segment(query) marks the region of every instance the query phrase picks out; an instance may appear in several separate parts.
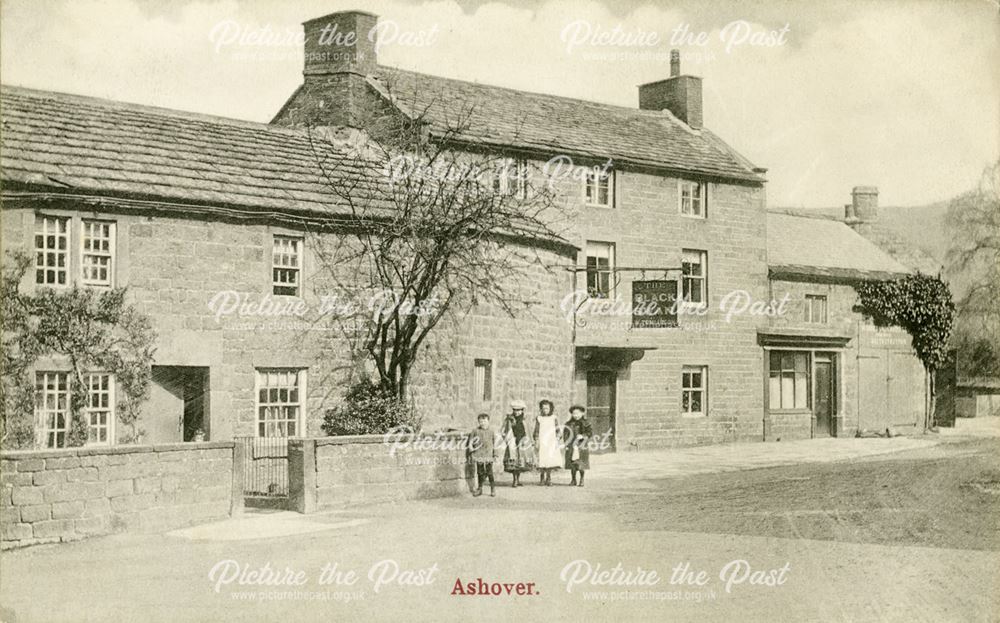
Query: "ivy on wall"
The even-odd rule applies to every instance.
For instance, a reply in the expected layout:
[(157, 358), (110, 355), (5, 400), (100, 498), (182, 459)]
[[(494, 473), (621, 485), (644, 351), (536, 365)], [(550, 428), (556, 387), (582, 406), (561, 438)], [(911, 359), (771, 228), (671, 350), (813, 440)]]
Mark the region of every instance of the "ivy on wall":
[(70, 420), (68, 446), (81, 446), (87, 441), (87, 424), (84, 419), (87, 395), (84, 379), (85, 372), (98, 370), (115, 376), (118, 440), (127, 444), (139, 441), (143, 433), (139, 423), (141, 405), (148, 396), (156, 335), (148, 318), (125, 300), (126, 288), (98, 289), (73, 287), (65, 289), (40, 288), (32, 294), (20, 292), (19, 286), (31, 263), (31, 258), (21, 252), (7, 256), (1, 280), (3, 350), (0, 354), (1, 393), (0, 441), (5, 448), (30, 448), (35, 442), (34, 388), (35, 380), (31, 371), (41, 357), (50, 357), (67, 365), (70, 378)]
[(854, 285), (860, 299), (860, 311), (872, 320), (876, 326), (899, 326), (911, 334), (913, 347), (929, 376), (931, 391), (930, 413), (934, 413), (935, 402), (934, 373), (947, 362), (949, 355), (948, 345), (955, 319), (955, 306), (948, 285), (939, 278), (917, 273), (900, 279), (885, 281), (865, 281)]

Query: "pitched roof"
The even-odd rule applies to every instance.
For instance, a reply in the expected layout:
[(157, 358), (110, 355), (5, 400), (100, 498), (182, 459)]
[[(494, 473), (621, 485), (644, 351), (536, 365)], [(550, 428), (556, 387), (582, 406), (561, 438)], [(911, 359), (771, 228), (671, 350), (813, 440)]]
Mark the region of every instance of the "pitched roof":
[(859, 233), (902, 264), (925, 275), (934, 276), (939, 275), (942, 269), (942, 262), (928, 253), (910, 243), (888, 223), (882, 222), (876, 222), (863, 229)]
[[(244, 208), (262, 217), (333, 218), (351, 213), (346, 194), (358, 200), (368, 216), (380, 216), (397, 206), (380, 160), (365, 160), (363, 151), (353, 152), (344, 135), (316, 135), (308, 130), (288, 128), (108, 100), (0, 85), (0, 177), (6, 190), (16, 189), (88, 196), (85, 201), (109, 198), (169, 202), (172, 207)], [(575, 251), (569, 242), (532, 221), (516, 222), (512, 218), (503, 234)]]
[(798, 276), (825, 278), (836, 280), (895, 278), (912, 271), (845, 224), (836, 220), (821, 217), (817, 218), (774, 212), (767, 212), (767, 248), (769, 272), (775, 277)]
[[(883, 216), (881, 220), (864, 224), (866, 226), (855, 230), (886, 253), (911, 270), (915, 270), (927, 275), (939, 275), (943, 263), (931, 254), (918, 247), (899, 232), (900, 219), (888, 219)], [(828, 208), (807, 210), (786, 208), (770, 208), (773, 212), (847, 223), (842, 217), (844, 209)]]
[(754, 165), (707, 129), (692, 129), (667, 111), (651, 111), (512, 89), (379, 66), (372, 82), (375, 89), (391, 99), (404, 113), (420, 116), (431, 123), (431, 131), (448, 132), (461, 125), (462, 137), (470, 141), (559, 154), (575, 155), (705, 175), (759, 183), (766, 179), (754, 171)]
[(68, 192), (154, 198), (176, 201), (298, 212), (327, 212), (341, 201), (317, 163), (320, 156), (338, 164), (327, 168), (327, 174), (344, 179), (357, 173), (356, 163), (327, 141), (311, 141), (305, 131), (87, 97), (5, 86), (0, 89), (0, 169), (5, 186), (16, 184), (35, 189), (48, 188)]

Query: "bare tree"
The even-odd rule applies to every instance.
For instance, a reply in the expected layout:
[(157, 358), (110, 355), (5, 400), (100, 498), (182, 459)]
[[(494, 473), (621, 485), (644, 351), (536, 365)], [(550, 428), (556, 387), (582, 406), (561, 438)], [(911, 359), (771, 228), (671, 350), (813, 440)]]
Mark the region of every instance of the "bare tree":
[(372, 119), (345, 152), (343, 137), (314, 127), (310, 134), (319, 168), (338, 201), (319, 233), (318, 253), (325, 282), (342, 292), (350, 291), (361, 304), (353, 316), (336, 315), (340, 331), (373, 366), (383, 387), (406, 399), (412, 372), (428, 337), (445, 317), (460, 318), (480, 305), (514, 318), (523, 313), (532, 302), (519, 285), (532, 267), (542, 265), (537, 246), (562, 242), (556, 229), (564, 219), (552, 191), (537, 169), (503, 148), (490, 149), (466, 139), (476, 108), (449, 106), (449, 122), (442, 129), (440, 119), (433, 127), (426, 118), (432, 103), (417, 115), (390, 115)]
[(950, 246), (947, 256), (947, 273), (958, 296), (955, 344), (963, 354), (963, 366), (968, 372), (981, 374), (1000, 373), (1000, 160), (984, 171), (977, 188), (954, 199), (948, 207), (948, 224), (950, 232)]

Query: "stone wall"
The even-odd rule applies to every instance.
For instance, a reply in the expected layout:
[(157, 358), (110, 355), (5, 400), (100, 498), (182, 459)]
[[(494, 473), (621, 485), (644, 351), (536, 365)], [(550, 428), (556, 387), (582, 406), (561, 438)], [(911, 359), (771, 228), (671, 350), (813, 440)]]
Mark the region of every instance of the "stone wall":
[(464, 432), (430, 436), (397, 438), (398, 444), (387, 443), (383, 435), (344, 436), (289, 441), (289, 469), (290, 509), (306, 513), (321, 509), (345, 507), (358, 504), (452, 496), (469, 491)]
[[(157, 532), (196, 523), (224, 518), (242, 508), (242, 461), (233, 442), (85, 448), (44, 451), (17, 451), (0, 453), (0, 493), (2, 544), (4, 548), (50, 542), (66, 541), (115, 532)], [(241, 468), (234, 471), (234, 459)]]

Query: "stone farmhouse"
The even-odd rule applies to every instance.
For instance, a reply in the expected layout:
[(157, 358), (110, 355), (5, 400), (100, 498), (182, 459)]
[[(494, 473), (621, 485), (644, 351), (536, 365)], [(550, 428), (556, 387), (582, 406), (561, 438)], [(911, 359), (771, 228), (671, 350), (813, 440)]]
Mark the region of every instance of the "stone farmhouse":
[[(919, 429), (924, 419), (926, 393), (924, 372), (903, 331), (877, 330), (855, 310), (857, 280), (895, 278), (922, 268), (904, 254), (892, 254), (864, 234), (877, 213), (877, 189), (856, 186), (846, 221), (767, 211), (765, 173), (704, 126), (701, 77), (682, 74), (679, 55), (672, 57), (670, 77), (638, 87), (635, 109), (420, 74), (380, 65), (370, 33), (378, 17), (352, 10), (307, 21), (303, 82), (268, 125), (10, 86), (2, 87), (2, 251), (24, 251), (35, 258), (22, 289), (127, 286), (130, 299), (151, 318), (158, 335), (151, 396), (142, 416), (143, 443), (190, 442), (199, 430), (212, 441), (244, 436), (318, 437), (324, 412), (341, 400), (350, 363), (336, 332), (235, 313), (221, 316), (211, 302), (223, 292), (245, 301), (316, 301), (326, 286), (310, 233), (315, 222), (336, 218), (337, 200), (330, 181), (319, 172), (312, 134), (317, 128), (371, 130), (372, 120), (420, 115), (432, 141), (458, 108), (469, 112), (462, 136), (471, 154), (483, 146), (501, 147), (515, 166), (540, 168), (556, 157), (569, 158), (579, 174), (558, 179), (558, 194), (574, 217), (564, 239), (524, 237), (511, 243), (533, 250), (538, 262), (524, 269), (535, 305), (517, 319), (479, 308), (440, 332), (434, 346), (444, 354), (423, 364), (412, 387), (427, 429), (468, 429), (479, 410), (501, 415), (510, 399), (555, 401), (560, 416), (571, 403), (585, 403), (597, 434), (607, 433), (613, 449), (853, 435), (860, 430)], [(67, 424), (68, 363), (51, 357), (35, 366), (37, 446), (57, 448), (64, 442)], [(114, 377), (98, 369), (87, 375), (92, 444), (116, 444)], [(638, 321), (615, 303), (640, 303), (650, 296), (671, 302), (670, 310)], [(331, 49), (320, 44), (322, 30), (358, 33), (355, 45)], [(323, 158), (346, 157), (328, 144)]]

